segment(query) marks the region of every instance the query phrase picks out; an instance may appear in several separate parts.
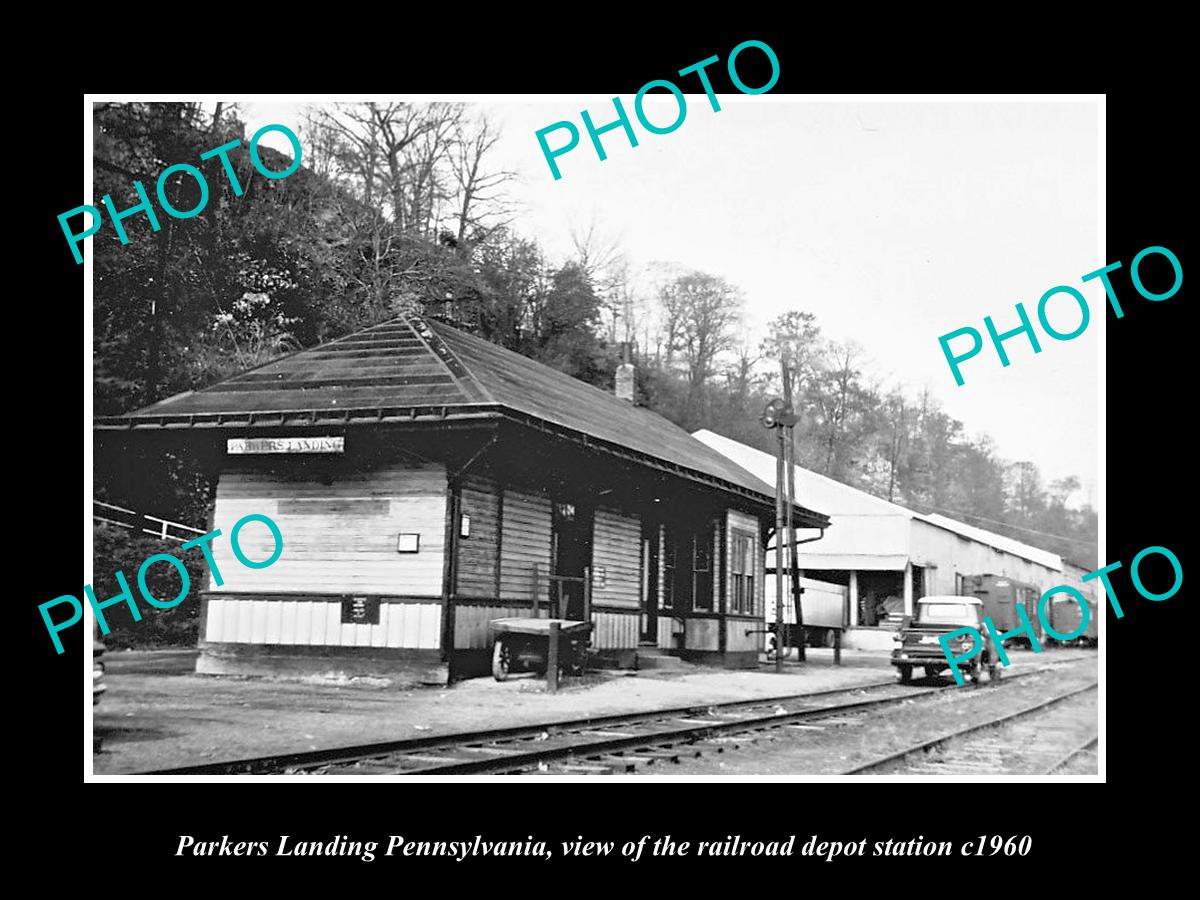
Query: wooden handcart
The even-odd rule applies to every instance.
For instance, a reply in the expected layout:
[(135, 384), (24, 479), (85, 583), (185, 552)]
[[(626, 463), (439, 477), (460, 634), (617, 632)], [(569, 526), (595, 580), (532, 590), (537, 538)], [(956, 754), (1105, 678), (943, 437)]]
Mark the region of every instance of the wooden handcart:
[[(523, 671), (547, 672), (551, 655), (556, 656), (558, 673), (580, 674), (585, 670), (593, 623), (560, 619), (516, 618), (493, 619), (488, 625), (493, 642), (492, 673), (497, 681), (504, 681), (510, 672)], [(551, 654), (550, 635), (556, 632), (558, 636), (557, 653)]]

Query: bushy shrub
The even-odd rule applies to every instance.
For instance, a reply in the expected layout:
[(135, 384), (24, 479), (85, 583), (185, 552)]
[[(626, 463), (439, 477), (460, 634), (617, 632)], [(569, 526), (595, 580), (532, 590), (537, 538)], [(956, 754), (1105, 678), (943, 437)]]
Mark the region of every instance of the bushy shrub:
[[(123, 603), (106, 608), (103, 613), (111, 632), (100, 637), (109, 649), (148, 649), (169, 646), (196, 646), (201, 592), (208, 586), (208, 568), (199, 547), (183, 553), (179, 543), (161, 540), (135, 531), (96, 522), (94, 533), (93, 588), (97, 600), (101, 602), (117, 595), (121, 589), (115, 576), (117, 570), (123, 573), (142, 616), (141, 621), (135, 621), (127, 605)], [(181, 603), (169, 609), (159, 609), (150, 605), (141, 595), (137, 581), (138, 570), (146, 558), (161, 553), (172, 554), (183, 561), (189, 574), (190, 584), (188, 593)], [(147, 586), (156, 598), (165, 602), (174, 599), (181, 591), (181, 579), (176, 568), (164, 560), (150, 566), (146, 575)]]

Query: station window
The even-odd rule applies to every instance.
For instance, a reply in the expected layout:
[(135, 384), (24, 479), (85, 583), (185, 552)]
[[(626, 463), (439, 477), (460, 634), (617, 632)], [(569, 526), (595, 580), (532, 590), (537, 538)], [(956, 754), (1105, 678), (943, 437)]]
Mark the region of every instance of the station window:
[(752, 615), (755, 611), (755, 537), (748, 533), (733, 531), (730, 565), (732, 579), (731, 604), (731, 612)]

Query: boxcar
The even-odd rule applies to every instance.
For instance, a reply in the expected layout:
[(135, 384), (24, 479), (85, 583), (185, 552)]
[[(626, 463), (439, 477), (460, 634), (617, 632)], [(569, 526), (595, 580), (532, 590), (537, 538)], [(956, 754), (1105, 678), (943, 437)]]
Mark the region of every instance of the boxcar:
[[(1082, 615), (1082, 610), (1078, 602), (1071, 594), (1059, 593), (1050, 597), (1047, 606), (1047, 618), (1053, 630), (1061, 634), (1072, 634), (1078, 630)], [(1094, 599), (1086, 598), (1089, 612), (1088, 626), (1080, 636), (1069, 641), (1056, 640), (1047, 634), (1043, 639), (1044, 644), (1065, 645), (1098, 646), (1098, 611)]]
[[(963, 595), (978, 597), (982, 602), (985, 616), (990, 617), (997, 631), (1003, 633), (1020, 627), (1021, 623), (1017, 611), (1017, 603), (1023, 607), (1039, 642), (1044, 645), (1043, 631), (1038, 614), (1037, 606), (1042, 591), (1035, 585), (1004, 576), (984, 574), (968, 577), (964, 580)], [(1011, 642), (1032, 646), (1030, 639), (1023, 633), (1012, 638)]]

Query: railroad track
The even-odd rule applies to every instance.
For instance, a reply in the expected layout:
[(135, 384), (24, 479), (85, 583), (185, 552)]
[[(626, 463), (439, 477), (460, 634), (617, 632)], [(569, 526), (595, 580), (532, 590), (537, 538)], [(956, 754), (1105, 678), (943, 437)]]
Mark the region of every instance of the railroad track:
[(1043, 774), (1050, 775), (1064, 768), (1077, 757), (1081, 756), (1092, 751), (1098, 745), (1098, 736), (1094, 735), (1082, 744), (1066, 754), (1047, 767)]
[[(246, 759), (159, 770), (143, 774), (287, 774), (304, 773), (338, 775), (394, 774), (399, 775), (509, 774), (535, 772), (565, 774), (607, 774), (732, 749), (778, 729), (806, 730), (861, 724), (858, 712), (959, 690), (954, 684), (942, 686), (901, 685), (890, 680), (847, 688), (756, 700), (687, 706), (665, 710), (607, 716)], [(998, 687), (1072, 663), (1064, 661), (1010, 675), (1000, 681)]]
[[(1095, 691), (1099, 684), (1094, 683), (1068, 691), (1019, 710), (908, 746), (900, 750), (843, 771), (838, 774), (853, 775), (883, 772), (890, 774), (939, 775), (1006, 774), (1013, 755), (1014, 742), (1012, 738), (1004, 739), (992, 731), (1033, 716), (1047, 717), (1048, 711), (1061, 709), (1065, 702)], [(1024, 735), (1027, 740), (1048, 742), (1056, 747), (1061, 746), (1061, 739), (1070, 729), (1074, 709), (1058, 721), (1040, 722), (1035, 733)], [(1087, 743), (1059, 759), (1049, 769), (1036, 774), (1051, 774), (1097, 743), (1097, 737), (1092, 737)], [(1020, 754), (1029, 755), (1036, 753), (1037, 747), (1019, 742)], [(935, 759), (929, 757), (936, 751)]]

